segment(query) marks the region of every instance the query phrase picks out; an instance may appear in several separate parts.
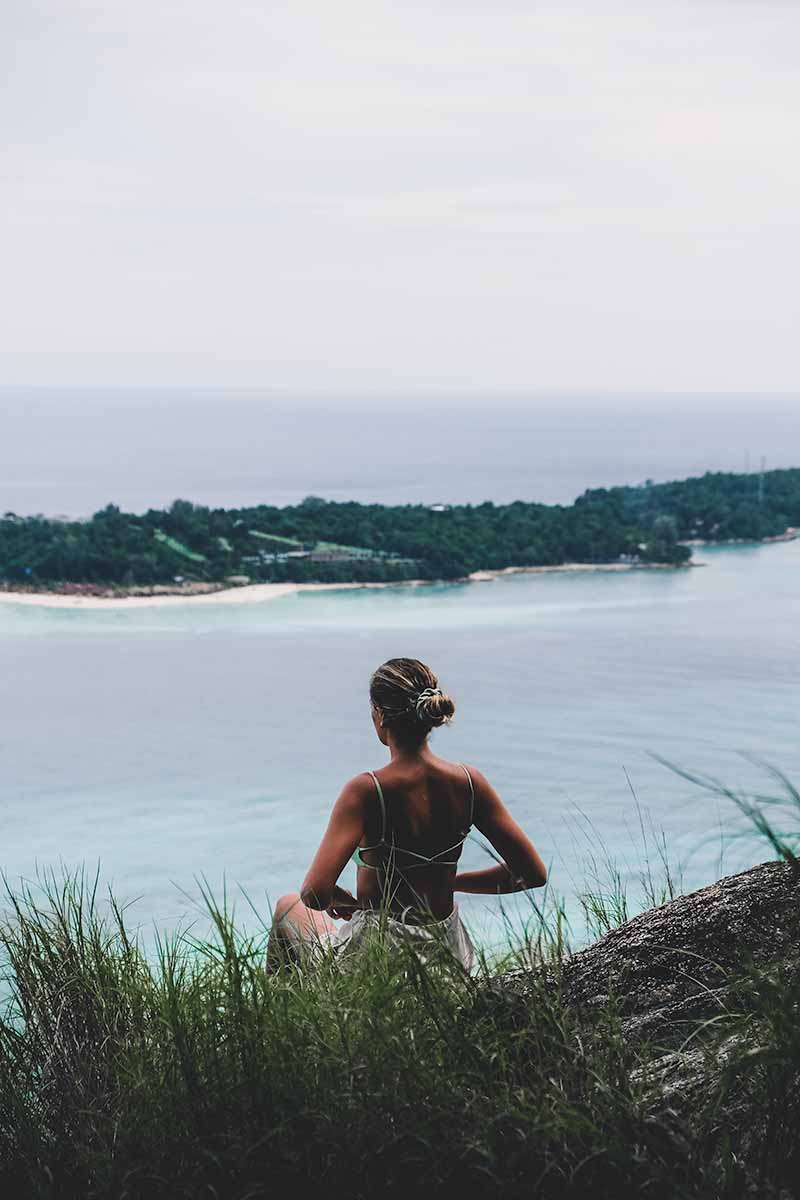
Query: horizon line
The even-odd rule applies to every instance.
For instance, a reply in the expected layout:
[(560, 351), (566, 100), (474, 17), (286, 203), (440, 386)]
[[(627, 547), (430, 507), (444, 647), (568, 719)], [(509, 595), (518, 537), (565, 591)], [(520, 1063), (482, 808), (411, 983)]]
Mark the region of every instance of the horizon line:
[(217, 393), (222, 392), (285, 395), (346, 396), (403, 395), (436, 396), (494, 395), (553, 397), (636, 397), (641, 396), (680, 397), (734, 397), (773, 396), (777, 398), (800, 398), (800, 385), (794, 388), (764, 388), (722, 389), (718, 388), (676, 389), (645, 387), (603, 387), (595, 389), (572, 387), (560, 387), (469, 385), (436, 385), (390, 386), (374, 385), (338, 386), (312, 385), (152, 383), (144, 384), (110, 383), (66, 383), (62, 384), (0, 383), (0, 393), (19, 391), (55, 392), (134, 392)]

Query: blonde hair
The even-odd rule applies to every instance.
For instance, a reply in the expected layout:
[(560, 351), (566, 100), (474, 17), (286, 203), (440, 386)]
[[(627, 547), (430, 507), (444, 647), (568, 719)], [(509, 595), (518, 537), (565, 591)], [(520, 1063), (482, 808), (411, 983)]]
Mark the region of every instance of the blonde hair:
[(455, 712), (454, 700), (439, 688), (437, 677), (427, 665), (418, 660), (409, 658), (395, 658), (386, 661), (373, 673), (370, 683), (370, 699), (373, 707), (382, 717), (386, 726), (398, 735), (412, 741), (423, 741), (433, 728), (450, 723)]

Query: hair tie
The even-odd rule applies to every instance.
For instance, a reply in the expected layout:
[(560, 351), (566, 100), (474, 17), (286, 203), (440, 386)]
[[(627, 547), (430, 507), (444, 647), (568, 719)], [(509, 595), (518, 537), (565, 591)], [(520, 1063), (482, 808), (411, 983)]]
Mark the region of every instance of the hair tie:
[(422, 690), (417, 697), (414, 706), (416, 715), (419, 716), (420, 705), (426, 700), (437, 695), (442, 695), (441, 689), (438, 687), (429, 687)]

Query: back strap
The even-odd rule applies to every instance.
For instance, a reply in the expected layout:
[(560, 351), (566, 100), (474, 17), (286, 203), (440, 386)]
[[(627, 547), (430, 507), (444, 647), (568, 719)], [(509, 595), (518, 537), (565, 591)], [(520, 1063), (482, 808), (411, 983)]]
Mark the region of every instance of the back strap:
[(374, 772), (370, 770), (367, 772), (371, 777), (375, 786), (381, 812), (381, 833), (378, 845), (385, 843), (386, 835), (386, 825), (387, 821), (385, 800), (381, 784)]
[(462, 763), (460, 765), (466, 776), (468, 782), (470, 795), (470, 805), (468, 827), (472, 826), (474, 817), (475, 799), (474, 784), (468, 768)]

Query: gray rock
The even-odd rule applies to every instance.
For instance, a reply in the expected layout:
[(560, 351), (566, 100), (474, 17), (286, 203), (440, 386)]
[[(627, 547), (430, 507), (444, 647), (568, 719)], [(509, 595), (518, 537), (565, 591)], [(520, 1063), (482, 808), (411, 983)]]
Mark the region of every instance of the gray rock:
[[(613, 993), (627, 1035), (675, 1046), (698, 1021), (724, 1012), (731, 1002), (730, 973), (751, 966), (758, 969), (797, 959), (800, 922), (800, 872), (794, 863), (767, 862), (641, 914), (565, 960), (561, 982), (567, 1000), (578, 1009), (601, 1009)], [(504, 986), (523, 999), (527, 973), (515, 971), (501, 978)]]
[(613, 990), (628, 1034), (671, 1042), (682, 1038), (698, 1019), (715, 1016), (728, 1006), (730, 973), (749, 966), (760, 968), (795, 957), (800, 916), (800, 874), (792, 863), (766, 862), (637, 916), (569, 959), (563, 972), (566, 995), (573, 1004), (592, 1007), (602, 1005)]
[[(675, 1122), (699, 1144), (705, 1139), (714, 1145), (719, 1178), (740, 1178), (743, 1195), (766, 1199), (761, 1183), (764, 1159), (780, 1163), (785, 1179), (800, 1179), (800, 1031), (785, 996), (800, 996), (800, 874), (797, 863), (767, 862), (637, 916), (567, 959), (552, 978), (579, 1018), (597, 1013), (604, 1020), (607, 1001), (613, 995), (624, 1038), (632, 1045), (644, 1043), (630, 1082), (641, 1087), (643, 1113), (660, 1124)], [(517, 1026), (531, 1019), (543, 976), (516, 970), (492, 982), (492, 1002), (501, 1020)], [(778, 1025), (771, 1029), (768, 1000), (766, 1010), (756, 995), (780, 976), (782, 989)], [(787, 1200), (800, 1196), (800, 1188), (778, 1184), (767, 1194)], [(724, 1013), (733, 1020), (711, 1021)], [(745, 974), (751, 985), (740, 984)]]

